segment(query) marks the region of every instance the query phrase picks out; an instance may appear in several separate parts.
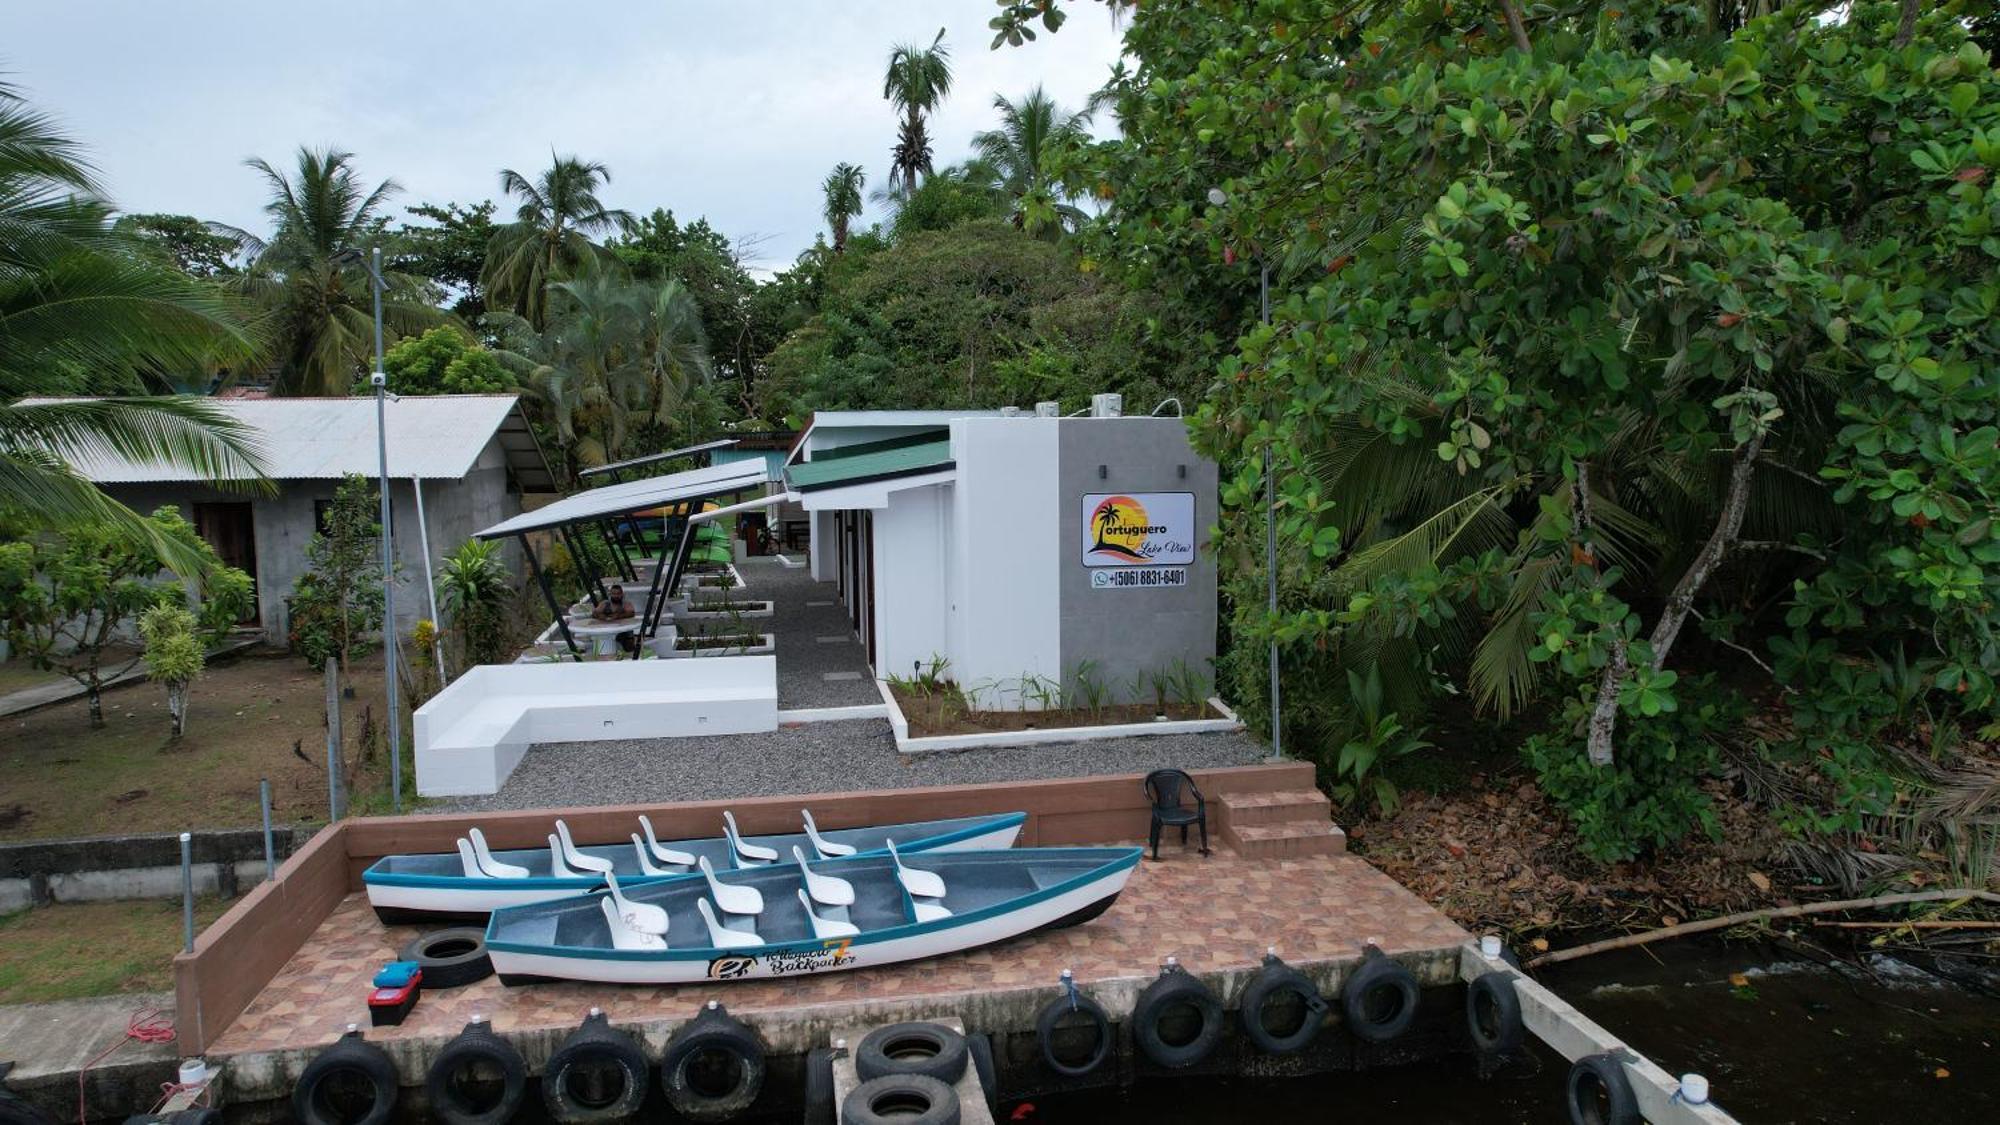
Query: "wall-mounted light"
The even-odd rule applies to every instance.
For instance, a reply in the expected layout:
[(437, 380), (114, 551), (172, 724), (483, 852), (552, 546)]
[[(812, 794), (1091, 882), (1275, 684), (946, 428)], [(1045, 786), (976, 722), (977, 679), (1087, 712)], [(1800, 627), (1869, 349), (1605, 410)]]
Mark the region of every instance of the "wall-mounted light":
[(1098, 475), (1100, 480), (1108, 479), (1108, 466), (1101, 464), (1098, 467)]
[(1187, 475), (1187, 467), (1184, 463), (1177, 466), (1177, 474), (1179, 479), (1186, 479)]

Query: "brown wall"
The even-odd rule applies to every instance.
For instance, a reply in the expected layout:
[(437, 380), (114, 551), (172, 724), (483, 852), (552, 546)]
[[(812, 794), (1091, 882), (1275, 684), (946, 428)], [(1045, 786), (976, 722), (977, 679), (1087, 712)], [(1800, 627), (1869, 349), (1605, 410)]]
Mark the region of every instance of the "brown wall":
[[(823, 829), (1019, 811), (1029, 814), (1019, 842), (1023, 846), (1055, 846), (1144, 839), (1149, 821), (1139, 774), (1096, 777), (932, 788), (735, 799), (656, 806), (638, 805), (453, 815), (348, 818), (323, 831), (280, 867), (277, 878), (259, 886), (201, 934), (193, 952), (175, 957), (177, 1026), (185, 1055), (199, 1054), (215, 1041), (307, 939), (345, 895), (362, 889), (361, 872), (384, 854), (450, 851), (469, 827), (478, 826), (496, 848), (545, 846), (554, 818), (563, 817), (580, 844), (623, 842), (635, 830), (637, 814), (647, 813), (662, 840), (720, 836), (723, 810), (730, 810), (746, 835), (799, 832), (799, 810), (809, 808)], [(1204, 795), (1308, 789), (1315, 784), (1310, 764), (1284, 764), (1192, 771)]]

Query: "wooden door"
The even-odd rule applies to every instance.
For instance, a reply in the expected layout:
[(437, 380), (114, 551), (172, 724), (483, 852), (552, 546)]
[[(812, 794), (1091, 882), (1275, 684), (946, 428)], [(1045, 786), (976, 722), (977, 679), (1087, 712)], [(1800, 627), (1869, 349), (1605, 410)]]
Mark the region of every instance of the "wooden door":
[(257, 575), (253, 505), (249, 502), (200, 502), (193, 505), (194, 521), (197, 534), (213, 548), (222, 562), (249, 575), (252, 580), (252, 595), (244, 616), (238, 623), (251, 623), (258, 620)]
[(865, 576), (863, 587), (865, 593), (862, 625), (861, 629), (866, 651), (866, 659), (872, 669), (876, 661), (875, 590), (873, 555), (873, 520), (871, 511), (863, 511), (860, 515), (862, 531), (862, 543), (860, 555)]

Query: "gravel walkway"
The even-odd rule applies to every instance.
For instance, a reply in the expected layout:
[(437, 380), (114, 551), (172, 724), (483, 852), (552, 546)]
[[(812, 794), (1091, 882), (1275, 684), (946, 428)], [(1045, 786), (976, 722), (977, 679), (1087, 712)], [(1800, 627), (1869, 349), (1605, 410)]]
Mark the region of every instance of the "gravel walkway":
[[(786, 568), (771, 558), (756, 557), (737, 565), (746, 582), (742, 597), (774, 602), (773, 617), (762, 622), (776, 637), (779, 708), (794, 709), (879, 704), (881, 700), (863, 650), (844, 611), (837, 603), (834, 583), (813, 581), (809, 568)], [(854, 678), (827, 681), (826, 673), (855, 673)], [(818, 638), (834, 636), (843, 639), (825, 644)], [(828, 602), (826, 606), (809, 606), (807, 602)]]
[(1167, 766), (1189, 769), (1254, 764), (1264, 759), (1265, 748), (1243, 733), (1176, 735), (1106, 739), (1077, 743), (904, 755), (897, 752), (886, 719), (805, 724), (772, 732), (699, 739), (609, 741), (535, 746), (497, 795), (440, 803), (440, 812), (666, 802), (783, 794), (918, 787), (1143, 772)]

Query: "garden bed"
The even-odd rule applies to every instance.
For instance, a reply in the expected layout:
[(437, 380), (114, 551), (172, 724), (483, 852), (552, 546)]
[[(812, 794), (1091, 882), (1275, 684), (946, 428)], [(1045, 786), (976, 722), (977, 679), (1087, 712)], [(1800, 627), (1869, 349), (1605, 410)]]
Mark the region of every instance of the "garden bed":
[(686, 634), (676, 638), (671, 653), (673, 658), (705, 658), (709, 657), (769, 654), (775, 651), (775, 637), (771, 634), (739, 633), (715, 634)]
[(1237, 717), (1217, 698), (1196, 703), (1107, 704), (1095, 707), (1050, 708), (1039, 710), (972, 710), (954, 688), (938, 691), (878, 681), (899, 751), (920, 752), (1082, 741), (1115, 737), (1221, 732), (1241, 729)]
[(725, 621), (734, 618), (767, 618), (774, 615), (774, 604), (769, 601), (746, 601), (733, 602), (728, 601), (718, 602), (691, 603), (687, 608), (676, 610), (676, 616), (682, 619), (693, 620)]

